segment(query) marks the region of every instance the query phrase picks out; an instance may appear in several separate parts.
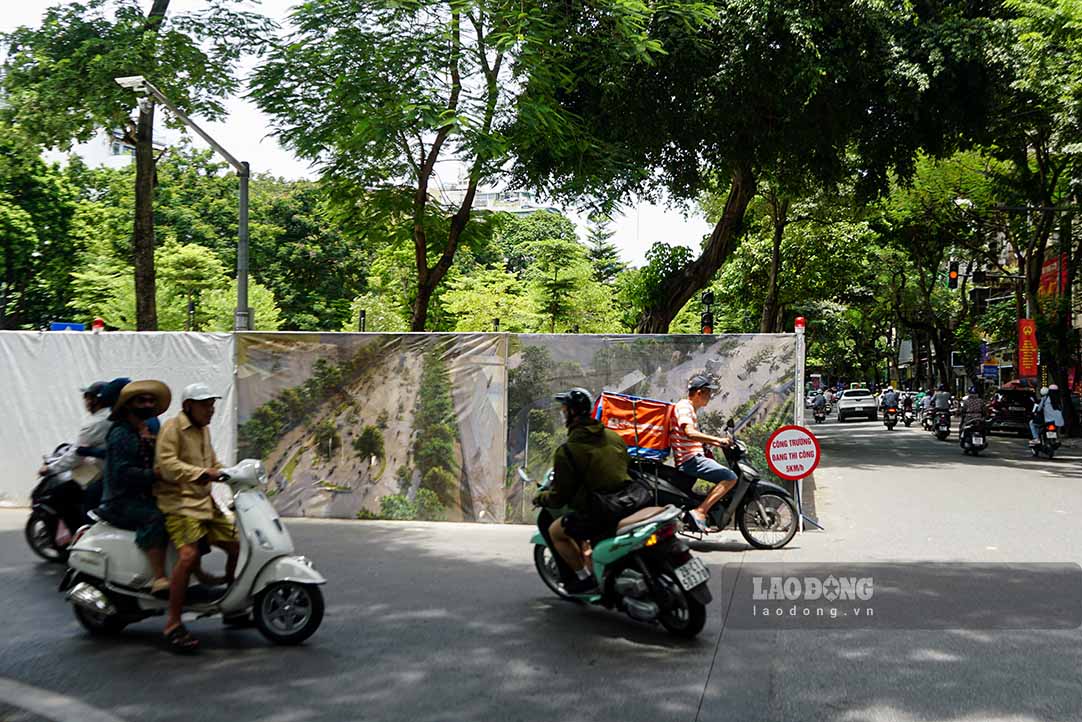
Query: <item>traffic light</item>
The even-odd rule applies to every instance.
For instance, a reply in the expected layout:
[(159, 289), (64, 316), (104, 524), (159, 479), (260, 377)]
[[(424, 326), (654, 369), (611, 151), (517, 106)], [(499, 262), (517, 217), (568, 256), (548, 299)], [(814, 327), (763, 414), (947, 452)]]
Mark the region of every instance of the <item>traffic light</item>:
[(708, 307), (714, 304), (714, 293), (711, 291), (707, 291), (702, 294), (702, 304)]
[(702, 313), (701, 318), (701, 334), (713, 334), (713, 316), (711, 312), (707, 311)]
[(969, 297), (974, 315), (982, 315), (986, 312), (988, 300), (991, 293), (991, 289), (985, 288), (972, 288), (969, 293)]
[(948, 275), (948, 288), (953, 289), (958, 289), (959, 271), (959, 261), (950, 261)]

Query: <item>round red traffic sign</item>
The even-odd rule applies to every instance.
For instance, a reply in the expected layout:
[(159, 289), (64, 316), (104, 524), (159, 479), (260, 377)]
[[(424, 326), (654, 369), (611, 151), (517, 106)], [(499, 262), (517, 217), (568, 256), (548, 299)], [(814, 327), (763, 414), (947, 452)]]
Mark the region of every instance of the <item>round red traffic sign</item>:
[(811, 474), (818, 465), (821, 454), (820, 446), (816, 437), (806, 428), (795, 425), (787, 425), (777, 429), (767, 440), (765, 450), (767, 462), (772, 472), (781, 478), (792, 481), (801, 479)]

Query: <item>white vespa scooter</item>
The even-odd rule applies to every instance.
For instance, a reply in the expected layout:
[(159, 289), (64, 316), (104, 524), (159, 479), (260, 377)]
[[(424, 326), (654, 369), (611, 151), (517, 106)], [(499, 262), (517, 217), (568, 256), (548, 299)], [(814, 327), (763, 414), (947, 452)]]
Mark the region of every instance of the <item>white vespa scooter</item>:
[[(260, 487), (267, 482), (262, 462), (250, 459), (223, 470), (221, 480), (231, 486), (240, 547), (236, 580), (223, 591), (194, 585), (189, 588), (184, 610), (200, 617), (245, 615), (250, 608), (259, 631), (272, 642), (288, 645), (299, 644), (311, 636), (321, 624), (325, 605), (319, 586), (326, 582), (307, 558), (295, 555), (292, 539)], [(169, 602), (150, 595), (145, 589), (153, 575), (147, 556), (134, 542), (135, 533), (101, 521), (83, 528), (69, 547), (69, 569), (59, 588), (72, 604), (77, 620), (92, 634), (115, 634), (131, 623), (166, 612)], [(166, 570), (175, 564), (175, 550), (170, 546)]]

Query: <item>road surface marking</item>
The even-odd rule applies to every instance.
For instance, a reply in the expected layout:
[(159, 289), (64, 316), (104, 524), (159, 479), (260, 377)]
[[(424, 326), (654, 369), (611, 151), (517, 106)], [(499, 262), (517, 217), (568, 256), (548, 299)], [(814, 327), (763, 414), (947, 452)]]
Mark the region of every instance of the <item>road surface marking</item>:
[(57, 722), (124, 722), (121, 718), (88, 705), (74, 698), (58, 694), (48, 690), (28, 685), (6, 678), (0, 678), (0, 701)]

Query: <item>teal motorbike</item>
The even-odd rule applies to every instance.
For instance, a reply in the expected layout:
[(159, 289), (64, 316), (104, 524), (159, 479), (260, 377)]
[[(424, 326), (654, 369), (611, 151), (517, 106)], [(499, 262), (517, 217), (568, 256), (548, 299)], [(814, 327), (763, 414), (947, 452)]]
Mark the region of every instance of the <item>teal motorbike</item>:
[[(622, 520), (615, 536), (597, 541), (592, 546), (592, 567), (600, 588), (600, 594), (572, 595), (565, 591), (563, 579), (568, 572), (548, 540), (547, 530), (552, 521), (562, 515), (567, 509), (541, 509), (538, 516), (538, 531), (533, 537), (535, 566), (543, 582), (560, 598), (622, 611), (636, 621), (659, 624), (678, 637), (693, 638), (703, 629), (706, 618), (706, 606), (712, 598), (708, 585), (710, 572), (702, 561), (693, 557), (687, 544), (677, 536), (683, 511), (672, 505), (644, 509)], [(551, 471), (538, 490), (545, 490), (551, 483)], [(525, 483), (531, 481), (521, 468), (519, 474)]]

